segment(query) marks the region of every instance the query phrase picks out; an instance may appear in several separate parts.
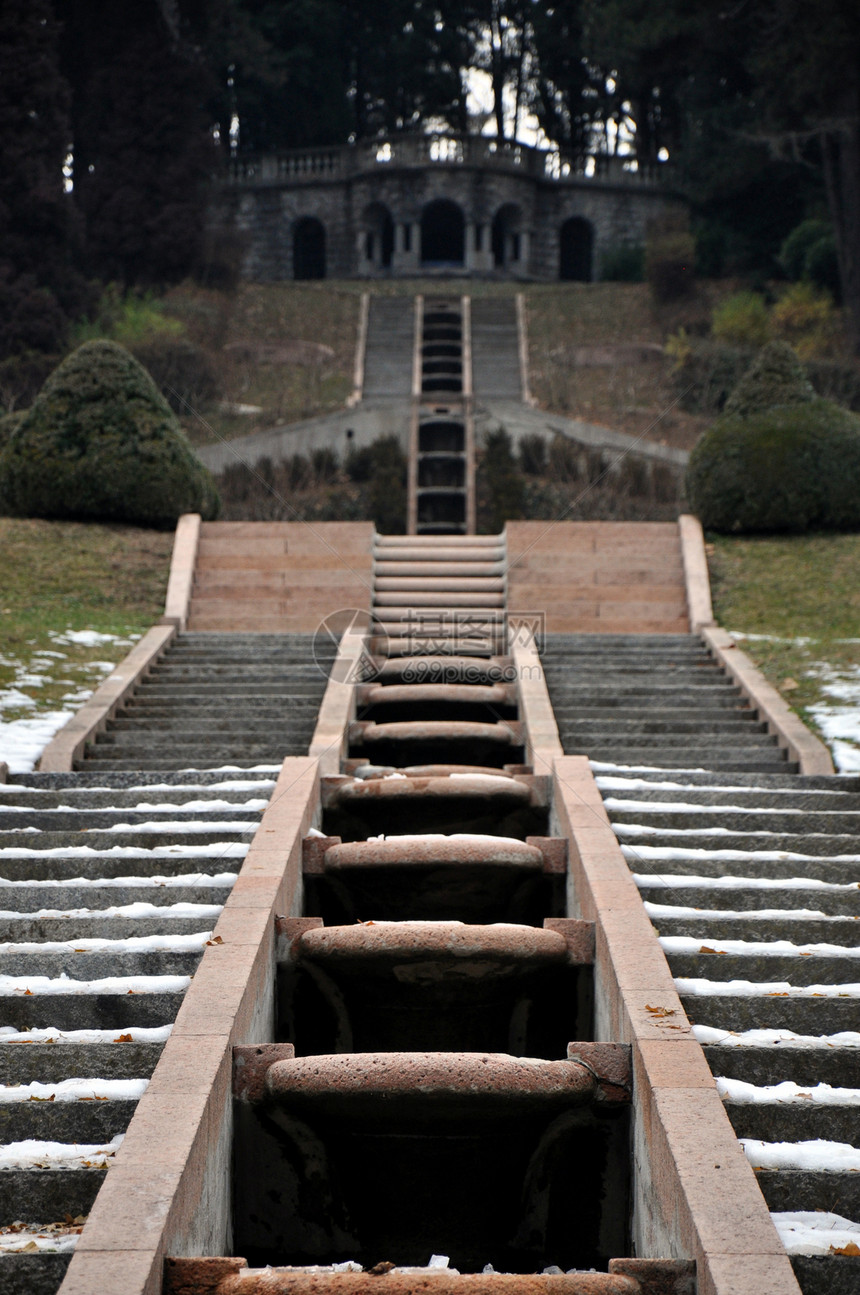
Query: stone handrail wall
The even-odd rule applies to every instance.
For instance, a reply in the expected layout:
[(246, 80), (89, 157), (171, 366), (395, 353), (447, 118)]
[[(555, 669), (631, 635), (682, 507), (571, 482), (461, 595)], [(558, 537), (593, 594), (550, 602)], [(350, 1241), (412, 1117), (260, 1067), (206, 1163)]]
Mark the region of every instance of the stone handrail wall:
[(522, 174), (559, 183), (594, 180), (601, 183), (657, 184), (663, 177), (664, 167), (640, 167), (636, 170), (626, 169), (627, 158), (617, 156), (595, 156), (587, 170), (576, 170), (566, 163), (557, 149), (541, 149), (522, 143), (489, 136), (436, 132), (395, 135), (349, 145), (324, 147), (262, 155), (235, 156), (229, 160), (227, 174), (228, 183), (239, 186), (315, 183), (325, 179), (338, 180), (386, 167), (465, 166)]

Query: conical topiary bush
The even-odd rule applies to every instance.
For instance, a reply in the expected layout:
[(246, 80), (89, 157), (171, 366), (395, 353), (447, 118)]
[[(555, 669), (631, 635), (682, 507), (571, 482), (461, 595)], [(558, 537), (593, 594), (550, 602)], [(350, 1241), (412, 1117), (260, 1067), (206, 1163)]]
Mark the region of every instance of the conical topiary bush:
[(689, 459), (686, 484), (690, 505), (707, 529), (727, 533), (765, 533), (798, 532), (810, 529), (857, 529), (860, 525), (860, 417), (834, 403), (816, 396), (794, 352), (784, 343), (768, 343), (728, 399), (724, 413), (697, 443)]
[(182, 512), (199, 512), (208, 519), (218, 513), (218, 496), (211, 474), (199, 463), (178, 421), (144, 369), (123, 347), (111, 341), (99, 340), (84, 343), (58, 366), (0, 453), (0, 509), (11, 515), (88, 520), (117, 521), (160, 527), (172, 526)]

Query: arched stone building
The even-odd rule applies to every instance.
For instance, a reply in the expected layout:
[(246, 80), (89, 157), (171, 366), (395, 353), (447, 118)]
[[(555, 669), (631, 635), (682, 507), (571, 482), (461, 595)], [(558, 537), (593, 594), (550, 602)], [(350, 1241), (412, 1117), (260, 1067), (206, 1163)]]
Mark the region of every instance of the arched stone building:
[(657, 175), (625, 169), (625, 158), (598, 158), (593, 176), (565, 170), (557, 154), (482, 136), (428, 134), (399, 136), (348, 146), (233, 160), (213, 213), (214, 222), (234, 228), (243, 237), (245, 277), (259, 280), (408, 276), (447, 273), (520, 279), (588, 281), (599, 278), (602, 254), (621, 246), (642, 244), (650, 220), (682, 202)]

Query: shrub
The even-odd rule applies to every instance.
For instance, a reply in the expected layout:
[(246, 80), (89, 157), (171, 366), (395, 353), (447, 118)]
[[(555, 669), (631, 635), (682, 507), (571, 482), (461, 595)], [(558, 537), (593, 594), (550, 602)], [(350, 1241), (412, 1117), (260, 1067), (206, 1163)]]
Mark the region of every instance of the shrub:
[(0, 415), (0, 452), (11, 438), (25, 416), (26, 411), (17, 411)]
[(606, 249), (601, 255), (600, 268), (600, 277), (601, 281), (626, 282), (642, 282), (645, 276), (645, 248), (639, 244), (622, 243)]
[(770, 330), (767, 306), (764, 299), (760, 294), (750, 291), (742, 291), (724, 299), (714, 309), (712, 319), (712, 335), (717, 340), (743, 346), (760, 348), (769, 340)]
[(517, 467), (512, 450), (511, 439), (506, 430), (501, 428), (487, 435), (481, 466), (489, 495), (488, 525), (492, 533), (500, 532), (507, 521), (523, 517), (525, 496), (523, 479)]
[(827, 220), (811, 219), (802, 222), (791, 231), (784, 241), (779, 253), (778, 260), (789, 280), (797, 281), (806, 276), (806, 262), (811, 249), (824, 240), (833, 238), (832, 228)]
[(749, 349), (676, 334), (668, 339), (665, 349), (675, 360), (672, 370), (672, 380), (679, 394), (681, 407), (692, 412), (717, 413), (722, 410), (729, 396), (749, 367), (754, 353)]
[(695, 244), (692, 234), (682, 224), (677, 217), (670, 216), (655, 221), (649, 230), (645, 251), (645, 274), (655, 299), (659, 303), (667, 303), (690, 295), (693, 289), (695, 277)]
[(407, 495), (406, 490), (407, 461), (399, 439), (395, 434), (377, 439), (371, 446), (374, 466), (369, 485), (369, 504), (371, 515), (379, 532), (386, 534), (401, 534), (405, 532)]
[(774, 306), (771, 312), (771, 322), (774, 335), (792, 344), (802, 358), (826, 355), (833, 347), (838, 329), (838, 320), (831, 297), (817, 289), (811, 283), (800, 282), (791, 286)]
[(525, 473), (531, 475), (541, 475), (546, 471), (547, 459), (547, 448), (545, 439), (539, 432), (523, 436), (520, 440), (518, 448), (521, 470)]
[(687, 490), (690, 503), (706, 528), (722, 532), (798, 532), (810, 529), (851, 529), (860, 527), (860, 418), (828, 401), (815, 399), (801, 403), (757, 410), (749, 416), (724, 416), (704, 435), (691, 454), (687, 475)]
[(201, 512), (206, 518), (216, 515), (219, 502), (212, 477), (196, 458), (175, 417), (145, 370), (126, 350), (112, 342), (101, 340), (86, 343), (67, 357), (51, 376), (0, 455), (0, 505), (13, 515), (117, 521), (170, 527), (182, 512)]
[(772, 342), (763, 347), (725, 403), (725, 413), (744, 417), (779, 406), (796, 405), (811, 402), (815, 397), (815, 393), (796, 355), (790, 346), (783, 342)]

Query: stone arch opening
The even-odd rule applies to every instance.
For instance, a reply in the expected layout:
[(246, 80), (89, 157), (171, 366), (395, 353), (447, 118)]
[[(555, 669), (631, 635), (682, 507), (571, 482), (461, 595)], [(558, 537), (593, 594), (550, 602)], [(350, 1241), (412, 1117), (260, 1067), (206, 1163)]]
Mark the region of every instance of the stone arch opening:
[(424, 208), (421, 221), (421, 264), (463, 264), (465, 257), (465, 222), (462, 210), (456, 203), (447, 199), (438, 199), (431, 202)]
[(559, 279), (565, 281), (591, 282), (593, 278), (593, 262), (594, 230), (592, 224), (584, 217), (571, 217), (562, 224), (560, 234)]
[(491, 234), (491, 245), (494, 268), (504, 268), (519, 262), (521, 258), (521, 210), (517, 204), (508, 203), (500, 207), (493, 218)]
[(297, 280), (322, 279), (326, 278), (326, 232), (322, 222), (314, 217), (304, 217), (297, 221), (293, 233), (293, 277)]
[(382, 202), (374, 202), (366, 207), (361, 221), (364, 233), (364, 245), (363, 249), (365, 260), (375, 269), (390, 269), (394, 250), (394, 221), (390, 210)]

